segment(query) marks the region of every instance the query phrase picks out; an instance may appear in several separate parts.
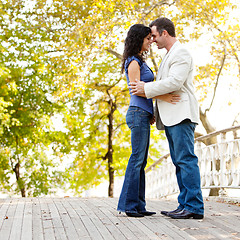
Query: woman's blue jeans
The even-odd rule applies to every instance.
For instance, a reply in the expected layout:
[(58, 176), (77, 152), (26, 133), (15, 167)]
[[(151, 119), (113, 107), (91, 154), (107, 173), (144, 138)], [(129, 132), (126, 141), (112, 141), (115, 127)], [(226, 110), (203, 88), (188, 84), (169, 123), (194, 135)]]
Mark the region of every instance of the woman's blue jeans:
[(146, 111), (138, 107), (130, 106), (127, 112), (126, 119), (127, 124), (131, 131), (131, 138), (132, 152), (128, 162), (123, 185), (118, 204), (117, 210), (123, 212), (133, 212), (131, 213), (146, 211), (145, 206), (146, 206), (145, 197), (145, 173), (144, 169), (147, 163), (147, 159), (149, 146), (150, 136), (150, 119), (152, 115)]
[(176, 125), (169, 127), (165, 126), (165, 130), (167, 138), (169, 143), (170, 153), (173, 163), (176, 168), (176, 175), (180, 193), (178, 197), (179, 209), (185, 209), (193, 213), (204, 215), (204, 207), (201, 189), (200, 178), (200, 173), (198, 165), (198, 159), (194, 152), (194, 133), (196, 124), (191, 122), (191, 121), (187, 119)]

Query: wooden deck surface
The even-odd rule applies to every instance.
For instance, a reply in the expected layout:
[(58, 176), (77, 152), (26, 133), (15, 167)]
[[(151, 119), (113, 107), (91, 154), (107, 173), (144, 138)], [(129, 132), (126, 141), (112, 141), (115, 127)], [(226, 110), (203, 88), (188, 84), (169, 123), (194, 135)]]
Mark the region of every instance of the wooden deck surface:
[(189, 219), (185, 220), (175, 220), (164, 216), (160, 214), (160, 210), (172, 210), (176, 208), (176, 200), (148, 200), (147, 203), (148, 210), (154, 210), (158, 213), (152, 217), (136, 218), (129, 218), (124, 214), (120, 214), (116, 211), (117, 199), (105, 198), (22, 198), (18, 199), (0, 199), (0, 240), (31, 240), (44, 239), (48, 240), (57, 239), (81, 240), (90, 239), (99, 240), (104, 239), (108, 240), (115, 239), (140, 239), (144, 240), (153, 239), (174, 239), (178, 240), (185, 239), (223, 239), (227, 240), (232, 239), (240, 239), (240, 206), (214, 201), (205, 201), (205, 218), (202, 220)]

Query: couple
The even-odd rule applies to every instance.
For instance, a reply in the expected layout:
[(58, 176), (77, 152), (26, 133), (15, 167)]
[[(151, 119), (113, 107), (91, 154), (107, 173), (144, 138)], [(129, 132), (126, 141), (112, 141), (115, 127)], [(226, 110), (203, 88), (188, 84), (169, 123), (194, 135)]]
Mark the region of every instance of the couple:
[[(193, 61), (191, 56), (188, 51), (184, 48), (176, 38), (174, 25), (171, 20), (162, 17), (157, 19), (151, 23), (149, 27), (139, 24), (133, 25), (129, 30), (126, 38), (123, 59), (122, 71), (125, 70), (128, 85), (130, 89), (130, 105), (126, 117), (127, 126), (131, 129), (131, 137), (132, 153), (129, 160), (121, 193), (118, 204), (118, 211), (125, 212), (128, 217), (139, 217), (150, 216), (157, 213), (146, 210), (145, 193), (145, 174), (144, 169), (147, 163), (150, 134), (150, 125), (156, 121), (157, 129), (165, 131), (168, 140), (172, 161), (176, 168), (176, 176), (180, 192), (178, 196), (178, 208), (172, 211), (161, 211), (161, 214), (177, 219), (186, 219), (191, 218), (198, 219), (202, 219), (204, 215), (204, 208), (200, 182), (200, 174), (198, 164), (198, 159), (194, 152), (194, 131), (199, 119), (198, 104), (194, 94), (193, 79)], [(155, 82), (153, 73), (146, 63), (145, 58), (146, 53), (149, 49), (152, 42), (156, 43), (159, 49), (165, 48), (167, 52), (160, 65)], [(156, 99), (155, 111), (153, 107), (152, 99)]]

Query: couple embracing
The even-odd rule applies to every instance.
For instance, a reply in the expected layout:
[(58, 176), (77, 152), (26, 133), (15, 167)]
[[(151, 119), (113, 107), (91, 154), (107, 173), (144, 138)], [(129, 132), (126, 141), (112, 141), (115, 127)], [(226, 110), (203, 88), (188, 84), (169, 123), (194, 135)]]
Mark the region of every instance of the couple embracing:
[[(178, 205), (175, 210), (167, 211), (161, 211), (161, 214), (177, 219), (187, 219), (189, 218), (200, 219), (204, 218), (204, 207), (200, 182), (200, 174), (198, 164), (198, 159), (194, 152), (194, 130), (199, 121), (199, 112), (198, 103), (194, 93), (193, 80), (193, 60), (191, 55), (177, 39), (175, 33), (175, 27), (172, 21), (167, 18), (161, 17), (152, 22), (149, 27), (140, 24), (136, 24), (130, 27), (125, 42), (123, 57), (122, 72), (125, 71), (128, 85), (130, 89), (130, 104), (127, 112), (126, 119), (127, 124), (131, 131), (131, 140), (132, 152), (128, 162), (123, 185), (118, 204), (117, 210), (121, 212), (125, 212), (128, 217), (141, 217), (153, 215), (157, 213), (146, 210), (145, 191), (145, 174), (144, 170), (147, 163), (147, 159), (150, 139), (150, 125), (156, 122), (157, 129), (164, 130), (169, 144), (170, 153), (172, 161), (176, 168), (176, 176), (180, 192), (178, 196)], [(160, 65), (157, 74), (156, 81), (154, 81), (154, 74), (145, 61), (146, 54), (149, 50), (150, 46), (154, 41), (160, 49), (166, 48), (167, 52)], [(155, 99), (155, 108), (153, 108), (153, 99)]]

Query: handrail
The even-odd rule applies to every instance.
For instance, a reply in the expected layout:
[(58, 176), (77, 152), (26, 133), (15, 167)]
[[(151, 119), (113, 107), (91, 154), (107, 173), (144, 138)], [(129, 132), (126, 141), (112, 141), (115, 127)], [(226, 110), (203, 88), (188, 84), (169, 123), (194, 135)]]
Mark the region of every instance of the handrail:
[(231, 131), (235, 131), (240, 129), (240, 125), (236, 126), (228, 128), (221, 130), (216, 131), (206, 135), (195, 138), (195, 141), (201, 141), (209, 138), (212, 137), (216, 136), (222, 133), (226, 133)]
[(165, 159), (168, 157), (169, 157), (170, 153), (169, 153), (165, 154), (165, 155), (161, 157), (147, 168), (146, 167), (145, 173), (149, 172), (151, 169), (155, 167), (159, 164)]
[[(205, 193), (209, 193), (210, 189), (215, 188), (220, 189), (219, 194), (224, 196), (226, 188), (233, 189), (240, 189), (240, 139), (236, 132), (240, 130), (240, 125), (213, 132), (203, 136), (195, 138), (195, 153), (198, 157), (199, 168), (201, 177), (201, 188), (205, 189)], [(175, 172), (175, 168), (170, 157), (169, 153), (160, 158), (146, 169), (146, 194), (151, 198), (157, 198), (167, 196), (178, 192), (179, 190), (177, 183)], [(210, 144), (206, 144), (204, 140), (214, 137), (216, 141)], [(230, 135), (226, 134), (230, 131)]]
[[(226, 133), (231, 131), (235, 131), (240, 129), (240, 125), (236, 126), (228, 128), (221, 130), (215, 131), (206, 135), (195, 138), (195, 141), (201, 141), (209, 138), (212, 137), (216, 136), (222, 133)], [(165, 154), (165, 155), (161, 157), (151, 165), (145, 170), (146, 173), (150, 171), (150, 170), (158, 165), (165, 159), (168, 157), (169, 157), (170, 153), (169, 153)]]

